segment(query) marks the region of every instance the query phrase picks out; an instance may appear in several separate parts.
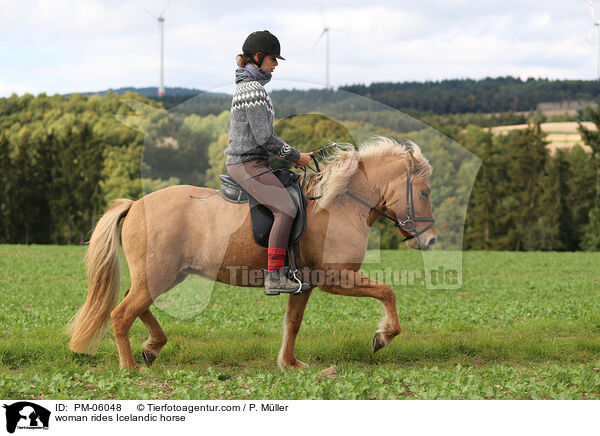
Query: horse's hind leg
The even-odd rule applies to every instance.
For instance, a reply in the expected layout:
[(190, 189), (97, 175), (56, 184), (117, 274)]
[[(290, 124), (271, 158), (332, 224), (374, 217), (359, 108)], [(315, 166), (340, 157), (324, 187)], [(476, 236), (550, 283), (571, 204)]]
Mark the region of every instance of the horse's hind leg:
[(120, 367), (124, 369), (129, 369), (142, 368), (135, 362), (130, 344), (129, 333), (131, 326), (137, 317), (145, 313), (153, 302), (146, 286), (132, 283), (132, 287), (118, 306), (112, 311), (111, 316), (120, 363)]
[(304, 291), (299, 295), (290, 295), (288, 301), (287, 309), (284, 321), (284, 334), (282, 346), (278, 356), (278, 366), (282, 369), (302, 368), (308, 365), (296, 359), (294, 351), (296, 338), (302, 321), (305, 308), (311, 293), (312, 289)]
[(396, 307), (396, 295), (390, 286), (371, 279), (359, 273), (353, 271), (343, 270), (338, 283), (319, 285), (322, 290), (333, 294), (362, 297), (371, 297), (377, 299), (383, 304), (386, 314), (385, 318), (381, 321), (372, 342), (372, 352), (375, 352), (387, 345), (393, 338), (399, 334), (401, 330)]
[[(164, 345), (167, 343), (167, 336), (154, 316), (149, 309), (148, 309), (138, 316), (146, 327), (150, 335), (143, 345), (142, 356), (147, 367), (150, 367), (156, 359)], [(179, 273), (171, 284), (167, 288), (164, 292), (166, 292), (187, 278), (187, 274)]]
[[(140, 318), (148, 330), (150, 336), (143, 345), (142, 354), (146, 366), (150, 366), (153, 364), (161, 350), (167, 342), (167, 336), (162, 328), (150, 310), (150, 308), (140, 315)], [(175, 280), (167, 287), (163, 293), (173, 288), (183, 281), (187, 278), (187, 274), (179, 273), (175, 278)]]
[(160, 351), (167, 342), (167, 336), (154, 316), (149, 309), (148, 309), (139, 316), (140, 318), (148, 330), (150, 337), (144, 342), (143, 347), (142, 356), (147, 367), (150, 367), (159, 355)]

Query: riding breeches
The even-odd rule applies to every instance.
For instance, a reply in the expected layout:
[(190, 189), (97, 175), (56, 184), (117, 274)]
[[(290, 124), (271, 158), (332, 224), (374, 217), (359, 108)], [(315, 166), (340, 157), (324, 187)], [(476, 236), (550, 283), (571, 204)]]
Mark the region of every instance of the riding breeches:
[(227, 165), (227, 170), (231, 177), (238, 183), (253, 197), (262, 204), (266, 206), (274, 215), (274, 222), (269, 237), (269, 248), (287, 248), (293, 222), (296, 215), (296, 208), (288, 192), (281, 182), (270, 170), (268, 161), (264, 160), (254, 160), (238, 164)]

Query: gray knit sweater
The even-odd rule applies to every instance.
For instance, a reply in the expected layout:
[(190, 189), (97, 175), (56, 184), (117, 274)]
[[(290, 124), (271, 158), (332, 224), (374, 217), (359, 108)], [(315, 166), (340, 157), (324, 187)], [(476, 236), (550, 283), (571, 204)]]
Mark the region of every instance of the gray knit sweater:
[(250, 81), (242, 81), (238, 83), (233, 97), (230, 117), (229, 146), (225, 151), (226, 157), (226, 165), (237, 164), (257, 159), (268, 160), (273, 153), (290, 162), (296, 162), (300, 156), (300, 152), (284, 142), (273, 132), (274, 112), (272, 101), (261, 83), (255, 79)]

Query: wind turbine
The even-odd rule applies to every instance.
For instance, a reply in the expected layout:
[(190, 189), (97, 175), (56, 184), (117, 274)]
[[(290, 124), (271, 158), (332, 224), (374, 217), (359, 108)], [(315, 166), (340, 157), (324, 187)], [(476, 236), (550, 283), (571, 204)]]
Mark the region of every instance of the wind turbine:
[(167, 3), (161, 12), (158, 17), (153, 14), (148, 10), (146, 8), (146, 12), (158, 21), (159, 28), (160, 34), (160, 79), (158, 91), (158, 96), (165, 96), (164, 79), (164, 23), (165, 19), (163, 15), (171, 0), (168, 0)]
[(326, 25), (323, 12), (322, 5), (320, 5), (320, 11), (323, 25), (323, 29), (320, 35), (316, 41), (313, 47), (313, 52), (316, 47), (324, 34), (326, 37), (326, 75), (325, 86), (327, 90), (329, 87), (329, 59), (330, 43), (329, 32), (333, 30), (334, 31), (341, 31), (341, 29), (331, 28)]
[(600, 21), (596, 20), (595, 13), (593, 6), (592, 0), (588, 0), (589, 2), (590, 9), (592, 16), (593, 23), (592, 24), (592, 28), (588, 34), (586, 39), (586, 43), (588, 42), (592, 33), (595, 29), (596, 37), (595, 63), (596, 65), (596, 80), (600, 79), (600, 63), (599, 52), (600, 48), (599, 44), (600, 42), (599, 37), (600, 37), (599, 33), (599, 29)]

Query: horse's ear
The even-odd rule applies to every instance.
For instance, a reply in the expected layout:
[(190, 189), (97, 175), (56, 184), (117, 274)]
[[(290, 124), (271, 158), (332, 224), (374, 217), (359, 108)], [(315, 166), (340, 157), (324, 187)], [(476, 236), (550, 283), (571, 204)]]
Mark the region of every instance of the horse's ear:
[(416, 166), (415, 159), (413, 155), (412, 151), (408, 150), (406, 152), (406, 160), (408, 168), (411, 172), (412, 173), (414, 173), (414, 169)]

